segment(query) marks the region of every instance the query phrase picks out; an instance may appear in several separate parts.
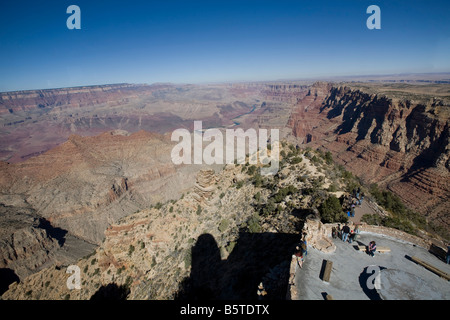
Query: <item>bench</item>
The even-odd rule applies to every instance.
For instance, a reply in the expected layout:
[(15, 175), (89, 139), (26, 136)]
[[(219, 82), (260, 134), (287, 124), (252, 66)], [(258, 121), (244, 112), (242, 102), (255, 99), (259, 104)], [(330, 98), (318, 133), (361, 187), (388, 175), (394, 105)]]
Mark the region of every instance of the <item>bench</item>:
[(319, 277), (324, 281), (329, 282), (330, 280), (331, 273), (333, 264), (333, 262), (329, 260), (325, 260), (324, 258), (322, 265), (321, 271)]
[[(389, 247), (384, 247), (382, 246), (378, 247), (377, 245), (376, 252), (384, 253), (389, 252), (391, 251)], [(360, 245), (358, 246), (357, 246), (360, 252), (361, 251), (365, 251), (367, 250), (367, 246)]]
[(447, 280), (448, 282), (450, 279), (450, 274), (447, 273), (441, 270), (422, 260), (417, 257), (410, 257), (411, 260), (427, 269), (432, 272)]

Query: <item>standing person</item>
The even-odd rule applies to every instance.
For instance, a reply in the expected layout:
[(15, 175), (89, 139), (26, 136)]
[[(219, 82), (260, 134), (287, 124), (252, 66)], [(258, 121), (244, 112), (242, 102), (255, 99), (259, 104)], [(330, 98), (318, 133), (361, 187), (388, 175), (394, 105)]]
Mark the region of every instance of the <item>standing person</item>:
[(342, 229), (342, 241), (347, 241), (350, 231), (350, 229), (346, 222)]
[(350, 228), (350, 232), (348, 238), (348, 242), (351, 243), (352, 243), (353, 238), (354, 234), (354, 230), (351, 230)]
[(356, 241), (357, 238), (360, 232), (359, 230), (359, 226), (357, 224), (354, 229), (353, 231), (352, 229), (350, 236), (349, 243), (352, 243), (352, 241)]
[(300, 268), (302, 268), (303, 260), (302, 250), (297, 246), (296, 248), (296, 252), (295, 252), (294, 256)]
[(303, 237), (303, 239), (301, 243), (302, 257), (306, 257), (307, 253), (307, 245), (306, 234), (304, 234)]
[(331, 234), (332, 232), (332, 237), (333, 239), (337, 238), (337, 229), (334, 225), (332, 228)]
[(374, 256), (374, 254), (376, 250), (376, 245), (375, 241), (371, 241), (369, 244), (368, 249), (368, 254), (372, 256), (373, 258)]

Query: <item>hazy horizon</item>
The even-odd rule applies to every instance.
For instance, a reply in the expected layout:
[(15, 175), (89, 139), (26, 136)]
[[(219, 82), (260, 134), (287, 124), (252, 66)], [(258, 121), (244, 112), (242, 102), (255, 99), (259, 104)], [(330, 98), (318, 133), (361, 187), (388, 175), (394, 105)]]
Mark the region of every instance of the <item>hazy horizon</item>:
[[(450, 72), (438, 72), (434, 73), (413, 73), (391, 74), (375, 74), (361, 75), (339, 76), (322, 77), (300, 78), (272, 79), (232, 81), (190, 82), (166, 82), (158, 81), (150, 83), (126, 82), (99, 83), (93, 84), (88, 83), (71, 86), (66, 86), (46, 88), (30, 88), (4, 91), (0, 91), (0, 93), (16, 92), (21, 91), (48, 90), (60, 89), (102, 86), (123, 85), (148, 85), (148, 86), (164, 84), (173, 85), (215, 85), (239, 83), (258, 83), (281, 82), (300, 82), (311, 83), (323, 81), (334, 82), (344, 82), (348, 81), (359, 82), (377, 82), (400, 81), (409, 81), (413, 82), (417, 80), (434, 81), (450, 81)], [(425, 76), (436, 76), (437, 78), (428, 78)], [(440, 75), (445, 75), (445, 78), (438, 77)], [(409, 79), (407, 78), (412, 76), (415, 76), (413, 78)]]
[[(340, 77), (357, 77), (402, 74), (450, 73), (450, 26), (447, 17), (450, 7), (449, 1), (350, 1), (252, 1), (126, 1), (91, 2), (84, 0), (64, 1), (33, 3), (18, 1), (0, 4), (0, 37), (1, 41), (0, 60), (0, 92), (123, 83), (211, 83), (304, 80)], [(65, 12), (72, 3), (81, 8), (81, 30), (69, 30), (65, 24), (70, 15)], [(381, 30), (369, 30), (365, 24), (370, 15), (365, 11), (373, 3), (381, 8)]]

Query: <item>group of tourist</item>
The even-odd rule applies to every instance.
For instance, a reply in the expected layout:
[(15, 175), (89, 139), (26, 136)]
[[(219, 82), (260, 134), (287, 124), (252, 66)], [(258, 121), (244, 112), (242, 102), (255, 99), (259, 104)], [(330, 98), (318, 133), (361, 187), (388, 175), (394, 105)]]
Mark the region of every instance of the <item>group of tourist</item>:
[(336, 227), (332, 227), (332, 237), (335, 238), (340, 238), (342, 241), (351, 243), (356, 240), (360, 232), (359, 227), (357, 224), (353, 229), (351, 229), (346, 222), (342, 228), (341, 228), (339, 223)]
[(354, 189), (353, 193), (351, 195), (349, 194), (346, 198), (344, 202), (344, 208), (350, 218), (355, 216), (355, 210), (356, 206), (362, 207), (361, 206), (364, 199), (364, 193), (361, 192), (360, 188), (357, 189)]
[[(351, 229), (346, 222), (342, 228), (341, 228), (339, 223), (336, 227), (332, 227), (332, 236), (334, 239), (338, 238), (345, 242), (347, 242), (351, 243), (356, 240), (360, 232), (359, 227), (357, 224), (353, 229)], [(366, 251), (369, 255), (373, 257), (376, 250), (376, 242), (372, 240), (366, 248)]]

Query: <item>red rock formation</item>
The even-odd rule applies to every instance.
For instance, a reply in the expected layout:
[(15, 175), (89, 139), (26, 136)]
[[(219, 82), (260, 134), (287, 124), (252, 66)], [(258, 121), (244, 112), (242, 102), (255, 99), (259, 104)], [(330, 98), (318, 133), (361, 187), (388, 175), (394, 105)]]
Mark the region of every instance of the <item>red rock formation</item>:
[(447, 206), (450, 196), (449, 173), (449, 157), (450, 153), (448, 105), (443, 100), (434, 98), (424, 101), (398, 100), (382, 95), (372, 94), (348, 87), (319, 83), (313, 86), (317, 91), (312, 95), (307, 95), (299, 101), (292, 113), (288, 124), (299, 141), (331, 151), (337, 161), (368, 182), (376, 182), (387, 187), (399, 196), (409, 206), (448, 227), (450, 223), (450, 216)]

